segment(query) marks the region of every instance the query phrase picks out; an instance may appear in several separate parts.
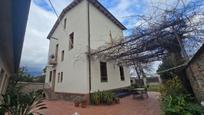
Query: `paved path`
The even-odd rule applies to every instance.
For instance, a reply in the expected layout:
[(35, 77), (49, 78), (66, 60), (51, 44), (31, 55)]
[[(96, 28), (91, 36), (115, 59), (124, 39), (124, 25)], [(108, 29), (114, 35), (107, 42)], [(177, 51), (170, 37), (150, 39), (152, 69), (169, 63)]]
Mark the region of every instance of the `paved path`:
[(130, 96), (120, 99), (120, 104), (117, 104), (109, 106), (88, 106), (88, 108), (75, 108), (72, 102), (60, 101), (47, 101), (45, 102), (48, 108), (48, 109), (43, 111), (44, 115), (71, 115), (76, 112), (77, 112), (81, 115), (160, 115), (159, 96), (161, 94), (154, 92), (150, 92), (149, 94), (149, 98), (144, 100), (140, 100), (136, 99), (134, 100), (133, 101), (132, 96)]

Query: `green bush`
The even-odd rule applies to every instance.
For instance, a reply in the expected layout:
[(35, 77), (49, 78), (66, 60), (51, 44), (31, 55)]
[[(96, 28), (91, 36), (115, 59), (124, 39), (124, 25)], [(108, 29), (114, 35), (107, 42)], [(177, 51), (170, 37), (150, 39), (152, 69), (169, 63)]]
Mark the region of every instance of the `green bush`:
[(95, 92), (91, 94), (91, 104), (98, 105), (102, 104), (109, 105), (113, 104), (114, 103), (118, 103), (119, 99), (120, 98), (117, 98), (114, 94), (114, 93), (106, 91), (97, 91), (99, 92)]
[(147, 91), (160, 92), (160, 85), (150, 85), (147, 87)]
[(166, 84), (163, 85), (161, 89), (162, 98), (161, 99), (161, 108), (165, 115), (204, 115), (204, 108), (197, 103), (193, 99), (184, 89), (182, 85), (180, 79), (179, 81), (178, 77), (176, 77), (172, 79), (167, 81)]
[(172, 95), (175, 96), (185, 94), (186, 94), (186, 91), (183, 86), (181, 82), (178, 77), (174, 77), (173, 79), (169, 80), (162, 85), (160, 91), (163, 97), (164, 96)]
[(165, 114), (166, 115), (204, 115), (204, 108), (198, 104), (194, 102), (189, 102), (186, 96), (181, 96), (182, 95), (178, 96), (167, 96), (163, 98), (162, 103), (162, 110)]

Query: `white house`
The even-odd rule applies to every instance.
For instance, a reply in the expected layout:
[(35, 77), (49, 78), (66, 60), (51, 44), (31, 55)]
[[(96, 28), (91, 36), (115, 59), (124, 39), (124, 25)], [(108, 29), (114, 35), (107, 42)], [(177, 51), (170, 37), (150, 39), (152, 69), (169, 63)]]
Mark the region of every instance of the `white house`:
[(100, 90), (112, 90), (121, 88), (126, 87), (130, 85), (130, 78), (127, 67), (120, 67), (111, 63), (102, 62), (102, 61), (90, 58), (87, 54), (93, 49), (96, 49), (105, 44), (110, 42), (110, 32), (113, 39), (122, 39), (123, 32), (126, 28), (103, 6), (96, 0), (75, 0), (64, 9), (58, 19), (48, 36), (49, 41), (50, 39), (49, 56), (49, 60), (46, 72), (46, 80), (47, 88), (49, 88), (55, 93), (55, 97), (59, 98), (61, 97), (68, 98), (73, 95), (87, 95), (93, 92)]

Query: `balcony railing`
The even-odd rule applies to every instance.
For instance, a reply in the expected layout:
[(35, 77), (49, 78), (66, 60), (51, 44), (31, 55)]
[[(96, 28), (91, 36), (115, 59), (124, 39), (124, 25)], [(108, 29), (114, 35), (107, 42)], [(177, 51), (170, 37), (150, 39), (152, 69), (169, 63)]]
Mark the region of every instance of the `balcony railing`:
[(49, 59), (49, 65), (57, 65), (57, 61), (54, 59)]

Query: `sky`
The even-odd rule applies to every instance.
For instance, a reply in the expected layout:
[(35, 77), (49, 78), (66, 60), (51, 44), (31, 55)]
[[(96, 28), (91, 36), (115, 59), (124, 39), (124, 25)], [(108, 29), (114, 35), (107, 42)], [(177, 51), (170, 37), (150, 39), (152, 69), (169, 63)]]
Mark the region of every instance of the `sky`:
[[(46, 38), (52, 27), (57, 19), (57, 17), (54, 13), (48, 1), (49, 0), (31, 0), (31, 4), (30, 9), (25, 36), (25, 39), (22, 54), (21, 63), (20, 67), (26, 67), (29, 73), (33, 75), (40, 75), (42, 71), (42, 69), (46, 66), (48, 57), (49, 44), (49, 40), (47, 39)], [(139, 22), (136, 18), (132, 17), (128, 17), (130, 16), (135, 15), (142, 15), (150, 13), (152, 10), (152, 6), (155, 6), (165, 2), (169, 0), (99, 0), (100, 3), (105, 7), (120, 21), (129, 29), (134, 28), (134, 26), (138, 24)], [(61, 12), (72, 0), (51, 0), (58, 14), (58, 16)]]

